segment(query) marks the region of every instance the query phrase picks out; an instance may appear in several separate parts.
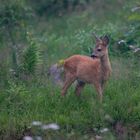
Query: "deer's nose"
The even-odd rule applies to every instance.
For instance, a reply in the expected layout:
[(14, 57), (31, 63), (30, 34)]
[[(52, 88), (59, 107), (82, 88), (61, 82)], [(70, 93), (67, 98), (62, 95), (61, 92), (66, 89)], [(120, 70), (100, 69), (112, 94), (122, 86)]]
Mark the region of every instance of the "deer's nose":
[(97, 57), (95, 53), (93, 53), (90, 55), (92, 58)]

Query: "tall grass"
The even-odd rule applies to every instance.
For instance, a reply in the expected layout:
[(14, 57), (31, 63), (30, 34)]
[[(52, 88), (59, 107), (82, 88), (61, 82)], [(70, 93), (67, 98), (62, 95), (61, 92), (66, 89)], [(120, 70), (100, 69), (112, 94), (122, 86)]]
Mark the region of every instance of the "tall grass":
[[(75, 135), (80, 133), (86, 135), (91, 132), (94, 134), (95, 129), (99, 135), (103, 135), (105, 138), (105, 134), (101, 134), (100, 130), (107, 127), (111, 131), (116, 123), (120, 122), (126, 127), (131, 125), (131, 127), (135, 127), (136, 131), (133, 132), (136, 133), (139, 127), (140, 113), (140, 106), (139, 102), (140, 98), (139, 92), (140, 90), (139, 83), (140, 79), (136, 81), (133, 80), (138, 76), (132, 73), (132, 68), (127, 64), (128, 60), (122, 59), (118, 60), (117, 58), (112, 61), (113, 70), (117, 70), (115, 65), (119, 66), (117, 72), (118, 72), (117, 77), (113, 74), (105, 90), (103, 104), (101, 105), (98, 101), (97, 94), (91, 86), (87, 86), (83, 91), (82, 96), (78, 98), (74, 94), (74, 86), (70, 89), (65, 97), (61, 97), (60, 92), (60, 88), (50, 84), (43, 88), (39, 87), (33, 87), (31, 88), (20, 83), (16, 83), (10, 82), (8, 89), (2, 92), (0, 100), (1, 104), (0, 109), (1, 110), (0, 114), (1, 132), (7, 135), (11, 135), (18, 132), (21, 134), (26, 128), (30, 127), (31, 122), (34, 120), (38, 120), (44, 123), (50, 123), (54, 122), (60, 125), (61, 128), (60, 133), (63, 134), (63, 133), (68, 134), (74, 132)], [(129, 74), (127, 72), (129, 68)], [(109, 134), (110, 136), (113, 134)]]
[[(106, 16), (103, 12), (102, 6), (98, 5), (101, 11), (94, 14), (97, 9), (94, 11), (90, 9), (86, 11), (77, 13), (71, 13), (71, 15), (67, 15), (57, 18), (53, 18), (47, 19), (43, 17), (36, 27), (27, 28), (28, 31), (32, 30), (33, 34), (35, 37), (35, 43), (30, 45), (37, 45), (40, 51), (42, 58), (39, 57), (39, 62), (41, 61), (41, 64), (37, 65), (37, 70), (41, 71), (38, 76), (35, 70), (33, 79), (28, 82), (24, 82), (18, 79), (12, 79), (9, 71), (10, 65), (9, 56), (5, 63), (0, 63), (3, 66), (0, 73), (2, 84), (6, 82), (6, 88), (1, 88), (0, 103), (0, 139), (17, 139), (25, 135), (25, 131), (30, 131), (30, 135), (32, 134), (31, 121), (40, 121), (46, 124), (54, 122), (60, 126), (60, 130), (55, 133), (59, 138), (58, 139), (87, 139), (85, 140), (94, 139), (97, 135), (102, 136), (106, 140), (114, 140), (120, 137), (120, 139), (136, 139), (140, 133), (139, 129), (140, 115), (140, 102), (139, 104), (140, 96), (140, 85), (139, 87), (140, 79), (140, 67), (138, 59), (131, 53), (118, 54), (114, 47), (119, 39), (123, 39), (126, 29), (126, 17), (122, 14), (125, 8), (122, 10), (123, 5), (127, 7), (126, 3), (122, 3), (120, 8), (118, 4), (115, 8), (116, 12), (119, 7), (120, 12), (117, 13), (106, 11)], [(94, 41), (91, 35), (92, 32), (96, 32), (99, 36), (105, 34), (110, 35), (110, 44), (109, 53), (111, 56), (111, 61), (113, 69), (112, 77), (110, 79), (105, 89), (103, 104), (98, 103), (97, 94), (92, 86), (87, 85), (83, 91), (82, 96), (78, 98), (74, 94), (74, 84), (69, 90), (66, 97), (61, 97), (60, 92), (61, 88), (51, 83), (47, 77), (48, 67), (62, 59), (74, 54), (79, 54), (90, 55), (91, 50), (94, 46)], [(102, 133), (101, 130), (107, 128), (110, 130), (106, 133)], [(35, 63), (38, 61), (32, 63), (36, 67)], [(5, 69), (5, 65), (9, 67)], [(3, 75), (6, 75), (4, 80)], [(52, 137), (52, 139), (57, 139), (57, 138)], [(129, 11), (125, 12), (129, 14)], [(123, 136), (117, 136), (122, 134)], [(108, 5), (105, 6), (107, 9)]]

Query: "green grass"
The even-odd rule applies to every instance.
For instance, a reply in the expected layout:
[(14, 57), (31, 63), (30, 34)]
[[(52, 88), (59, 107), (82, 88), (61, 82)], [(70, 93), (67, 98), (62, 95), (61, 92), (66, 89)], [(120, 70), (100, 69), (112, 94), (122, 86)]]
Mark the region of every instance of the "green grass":
[[(96, 135), (101, 135), (104, 140), (116, 140), (119, 134), (116, 131), (116, 124), (119, 123), (125, 128), (124, 135), (126, 140), (132, 140), (139, 136), (140, 132), (139, 130), (140, 124), (140, 85), (139, 87), (140, 79), (140, 69), (139, 58), (137, 58), (132, 54), (127, 53), (119, 54), (115, 51), (117, 42), (118, 40), (123, 39), (124, 35), (129, 28), (127, 25), (127, 18), (129, 11), (134, 5), (129, 6), (127, 2), (123, 1), (122, 5), (116, 5), (115, 10), (112, 5), (105, 4), (105, 12), (100, 4), (95, 6), (96, 8), (92, 11), (91, 7), (85, 11), (76, 13), (76, 12), (57, 18), (46, 19), (44, 16), (37, 25), (32, 27), (27, 27), (27, 31), (32, 34), (33, 40), (40, 50), (42, 62), (38, 67), (36, 75), (33, 77), (24, 77), (28, 79), (24, 81), (12, 77), (12, 76), (9, 72), (11, 65), (10, 57), (8, 53), (0, 54), (3, 61), (3, 66), (0, 73), (2, 86), (6, 84), (0, 90), (0, 139), (16, 139), (20, 138), (25, 130), (29, 129), (33, 121), (40, 121), (45, 124), (52, 123), (56, 123), (60, 125), (60, 130), (57, 132), (49, 132), (52, 139), (89, 140), (94, 140)], [(113, 69), (112, 75), (105, 89), (103, 104), (98, 103), (97, 95), (93, 87), (88, 84), (83, 91), (82, 96), (79, 98), (74, 95), (74, 84), (69, 90), (65, 98), (60, 96), (61, 88), (51, 83), (47, 77), (48, 67), (62, 59), (64, 59), (74, 54), (80, 54), (89, 55), (94, 45), (94, 40), (90, 32), (95, 32), (99, 35), (110, 34), (110, 41), (109, 52)], [(99, 131), (104, 128), (109, 128), (109, 132), (103, 134)], [(7, 48), (5, 46), (3, 51), (7, 52)], [(34, 129), (30, 130), (34, 132)]]
[[(60, 92), (60, 88), (50, 84), (45, 87), (36, 87), (32, 85), (32, 87), (19, 83), (17, 84), (10, 82), (8, 89), (1, 92), (1, 96), (0, 100), (1, 104), (0, 109), (0, 121), (1, 127), (0, 131), (7, 135), (11, 135), (11, 133), (20, 135), (25, 128), (30, 126), (32, 121), (40, 121), (46, 124), (54, 122), (60, 125), (61, 128), (60, 131), (61, 134), (69, 134), (73, 132), (76, 135), (86, 135), (95, 128), (99, 131), (100, 129), (108, 127), (111, 131), (114, 128), (111, 126), (117, 122), (120, 122), (126, 127), (131, 125), (133, 127), (139, 128), (140, 113), (140, 102), (139, 104), (140, 97), (139, 93), (140, 89), (139, 85), (140, 79), (136, 79), (137, 75), (132, 74), (132, 68), (126, 62), (131, 61), (129, 60), (122, 59), (118, 60), (114, 59), (112, 62), (113, 69), (116, 69), (115, 65), (119, 65), (117, 77), (113, 74), (105, 90), (103, 104), (100, 104), (98, 101), (97, 95), (94, 89), (90, 86), (86, 86), (83, 92), (81, 97), (79, 98), (74, 95), (74, 85), (70, 88), (66, 97), (61, 97)], [(106, 116), (110, 117), (112, 121), (107, 120)], [(121, 66), (123, 66), (123, 70), (121, 72)], [(113, 136), (113, 134), (109, 134), (110, 137)], [(129, 73), (125, 72), (129, 69)], [(121, 77), (125, 75), (125, 78)]]

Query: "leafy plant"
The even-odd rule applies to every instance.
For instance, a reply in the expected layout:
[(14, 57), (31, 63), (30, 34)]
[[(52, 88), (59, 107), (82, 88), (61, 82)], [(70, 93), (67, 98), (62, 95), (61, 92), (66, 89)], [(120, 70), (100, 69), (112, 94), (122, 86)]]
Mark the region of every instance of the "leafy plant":
[(37, 0), (34, 1), (32, 0), (30, 2), (33, 4), (35, 9), (39, 15), (45, 15), (43, 14), (52, 15), (61, 15), (61, 14), (65, 12), (63, 11), (69, 11), (76, 10), (74, 9), (78, 6), (82, 8), (88, 3), (91, 1), (89, 0), (60, 0), (62, 1), (58, 0), (41, 0), (39, 4)]
[(22, 65), (23, 71), (27, 74), (32, 74), (34, 75), (38, 65), (41, 63), (41, 53), (40, 49), (38, 45), (35, 41), (35, 38), (33, 38), (31, 33), (27, 32), (27, 40), (29, 45), (25, 49), (23, 52), (23, 60)]

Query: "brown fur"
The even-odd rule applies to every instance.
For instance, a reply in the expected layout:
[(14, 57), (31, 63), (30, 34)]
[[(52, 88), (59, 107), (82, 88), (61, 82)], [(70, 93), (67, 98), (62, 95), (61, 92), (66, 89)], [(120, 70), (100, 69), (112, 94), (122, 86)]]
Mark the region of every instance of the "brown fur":
[(96, 38), (96, 46), (94, 50), (94, 53), (92, 54), (94, 58), (82, 55), (74, 55), (66, 59), (64, 63), (65, 79), (64, 85), (62, 90), (62, 94), (63, 96), (66, 94), (67, 90), (74, 81), (77, 80), (79, 81), (76, 87), (75, 91), (77, 95), (80, 95), (81, 91), (84, 87), (86, 83), (94, 85), (95, 88), (98, 93), (101, 102), (102, 100), (102, 96), (105, 84), (109, 77), (111, 73), (111, 67), (108, 55), (108, 50), (107, 46), (109, 41), (107, 37), (103, 37), (105, 38)]

